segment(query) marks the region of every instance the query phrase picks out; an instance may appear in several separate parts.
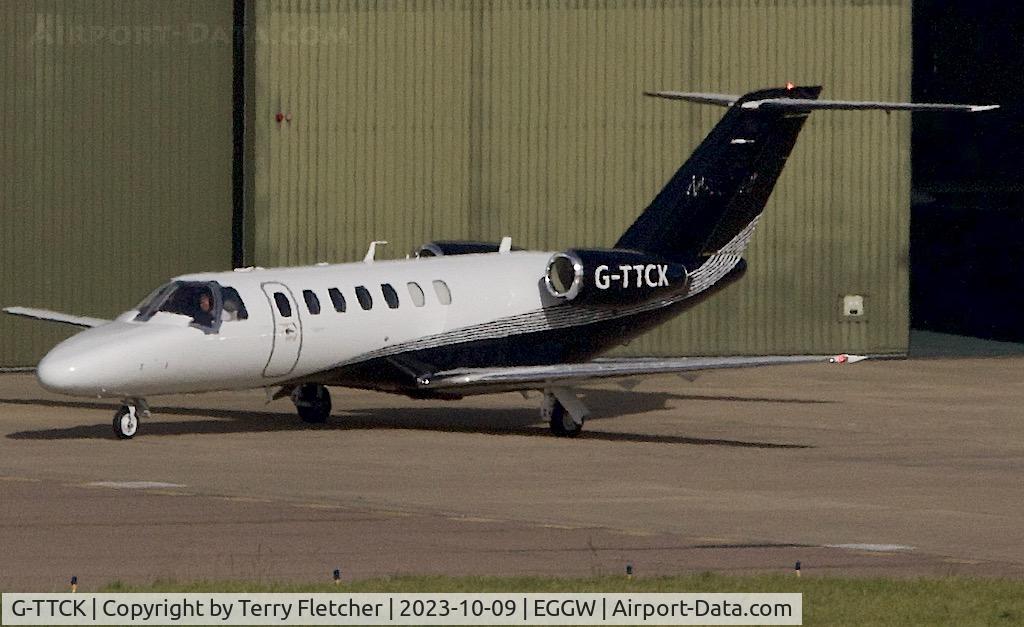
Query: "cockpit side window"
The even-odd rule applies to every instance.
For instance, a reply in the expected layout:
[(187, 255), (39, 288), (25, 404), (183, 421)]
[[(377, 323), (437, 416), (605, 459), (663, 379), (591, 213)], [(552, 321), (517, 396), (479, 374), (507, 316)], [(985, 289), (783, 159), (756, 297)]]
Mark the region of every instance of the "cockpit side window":
[(229, 287), (222, 287), (221, 292), (223, 307), (221, 317), (222, 321), (227, 321), (246, 320), (248, 317), (247, 311), (243, 302), (236, 289)]

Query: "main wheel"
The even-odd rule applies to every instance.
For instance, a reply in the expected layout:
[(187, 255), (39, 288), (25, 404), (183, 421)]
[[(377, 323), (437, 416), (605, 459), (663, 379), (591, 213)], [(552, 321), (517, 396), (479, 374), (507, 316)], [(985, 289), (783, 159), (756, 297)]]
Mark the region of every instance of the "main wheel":
[(298, 386), (292, 393), (292, 398), (301, 419), (308, 423), (324, 423), (331, 414), (332, 404), (328, 389), (323, 385), (309, 383)]
[(582, 432), (582, 423), (576, 423), (566, 409), (557, 399), (553, 394), (546, 394), (542, 405), (541, 412), (542, 418), (548, 421), (551, 432), (556, 436), (561, 437), (576, 437)]
[(122, 405), (115, 414), (113, 420), (113, 428), (115, 433), (119, 439), (132, 439), (137, 432), (139, 423), (136, 407), (131, 405)]

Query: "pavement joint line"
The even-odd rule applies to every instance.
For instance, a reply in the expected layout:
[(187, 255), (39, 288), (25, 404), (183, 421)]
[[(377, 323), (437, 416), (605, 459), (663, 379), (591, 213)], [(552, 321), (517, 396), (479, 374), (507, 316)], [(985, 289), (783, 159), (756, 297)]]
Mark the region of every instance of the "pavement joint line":
[[(209, 493), (194, 491), (163, 490), (151, 488), (137, 488), (135, 489), (151, 495), (184, 496), (215, 499), (228, 502), (262, 504), (321, 509), (337, 510), (356, 515), (404, 518), (415, 516), (432, 516), (430, 512), (403, 511), (361, 507), (350, 507), (343, 504), (311, 503), (283, 498), (278, 499), (237, 495)], [(85, 483), (60, 483), (65, 486), (94, 489), (112, 488), (107, 485), (101, 485), (107, 482), (89, 482)], [(43, 481), (40, 479), (32, 479), (31, 481)]]
[(125, 481), (94, 481), (85, 483), (85, 487), (94, 487), (116, 489), (128, 489), (145, 490), (185, 488), (184, 484), (168, 482), (140, 480), (129, 480)]
[(0, 481), (15, 482), (26, 482), (37, 483), (43, 480), (36, 478), (23, 477), (17, 476), (0, 476)]
[(269, 499), (241, 496), (213, 496), (212, 498), (231, 502), (244, 503), (252, 503), (269, 504), (273, 502), (273, 501)]
[(822, 545), (826, 548), (834, 548), (866, 552), (885, 553), (907, 552), (912, 551), (916, 548), (908, 545), (895, 544), (873, 543), (840, 543), (838, 544), (828, 544)]
[(470, 523), (478, 523), (487, 524), (500, 523), (504, 521), (497, 519), (484, 517), (470, 516), (446, 516), (447, 519)]
[(652, 531), (639, 530), (633, 529), (623, 529), (618, 531), (624, 535), (639, 537), (651, 537), (659, 535)]

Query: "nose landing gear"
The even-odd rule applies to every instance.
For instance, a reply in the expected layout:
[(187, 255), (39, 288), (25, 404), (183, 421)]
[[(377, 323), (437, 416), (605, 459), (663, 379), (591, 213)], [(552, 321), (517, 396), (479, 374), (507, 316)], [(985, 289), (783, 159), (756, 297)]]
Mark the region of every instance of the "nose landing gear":
[(124, 403), (114, 415), (113, 422), (113, 430), (119, 439), (130, 439), (134, 437), (137, 432), (141, 418), (150, 416), (150, 411), (148, 406), (144, 399), (126, 399)]
[(313, 424), (324, 423), (330, 415), (332, 408), (330, 394), (327, 388), (321, 384), (308, 383), (299, 385), (292, 390), (291, 397), (295, 405), (300, 418), (305, 422)]

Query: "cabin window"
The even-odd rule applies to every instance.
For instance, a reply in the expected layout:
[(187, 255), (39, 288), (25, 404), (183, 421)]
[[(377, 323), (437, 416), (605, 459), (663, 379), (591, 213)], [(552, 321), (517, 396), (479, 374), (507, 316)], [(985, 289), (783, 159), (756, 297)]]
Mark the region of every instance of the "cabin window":
[(394, 309), (399, 308), (399, 299), (396, 291), (391, 284), (381, 284), (382, 293), (389, 308)]
[(368, 290), (363, 286), (357, 286), (355, 289), (357, 299), (362, 309), (367, 310), (371, 309), (373, 304), (372, 302), (372, 298)]
[(321, 313), (321, 308), (319, 300), (315, 293), (311, 290), (303, 290), (303, 296), (309, 313), (313, 315), (317, 315)]
[(452, 301), (451, 293), (446, 283), (441, 280), (433, 280), (433, 286), (439, 302), (443, 305), (450, 305)]
[(343, 313), (346, 311), (346, 300), (338, 288), (331, 287), (328, 291), (329, 296), (336, 312)]
[(406, 284), (413, 303), (416, 307), (422, 307), (425, 303), (425, 297), (422, 289), (416, 282), (410, 282)]
[(274, 300), (281, 317), (288, 318), (292, 316), (292, 309), (288, 298), (282, 292), (274, 292)]
[(246, 320), (248, 316), (244, 303), (236, 290), (230, 287), (223, 287), (221, 292), (222, 298), (222, 312), (221, 317), (222, 321), (229, 321)]

